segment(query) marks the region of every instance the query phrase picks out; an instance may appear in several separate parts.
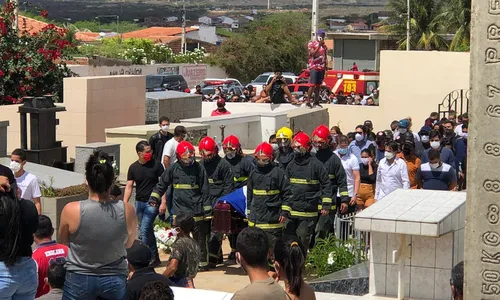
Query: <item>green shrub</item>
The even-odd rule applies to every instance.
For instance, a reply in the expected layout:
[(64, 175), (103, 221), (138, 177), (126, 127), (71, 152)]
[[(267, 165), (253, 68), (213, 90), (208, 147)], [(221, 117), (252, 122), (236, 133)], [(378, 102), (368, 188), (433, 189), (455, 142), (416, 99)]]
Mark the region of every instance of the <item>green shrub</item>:
[(49, 184), (43, 181), (39, 182), (40, 187), (41, 189), (41, 193), (43, 197), (61, 197), (78, 195), (83, 194), (88, 194), (88, 189), (86, 184), (76, 185), (63, 188), (57, 189), (53, 187), (54, 179), (53, 177), (49, 177)]
[(356, 264), (366, 260), (364, 252), (364, 245), (353, 239), (345, 241), (335, 238), (332, 234), (326, 238), (317, 240), (314, 248), (309, 253), (307, 258), (306, 267), (308, 275), (312, 275), (320, 277), (348, 268)]

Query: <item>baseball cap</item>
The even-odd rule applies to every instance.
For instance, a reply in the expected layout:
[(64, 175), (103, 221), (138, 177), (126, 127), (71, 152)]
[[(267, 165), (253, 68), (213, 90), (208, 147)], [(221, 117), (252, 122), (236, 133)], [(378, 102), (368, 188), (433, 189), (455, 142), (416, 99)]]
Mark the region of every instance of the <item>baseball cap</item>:
[(151, 260), (151, 251), (147, 245), (142, 242), (138, 240), (135, 240), (132, 246), (128, 249), (127, 250), (127, 260), (131, 265), (136, 266), (148, 266)]
[(409, 126), (409, 121), (407, 119), (403, 119), (399, 121), (398, 126), (400, 128), (408, 128)]
[(217, 101), (217, 105), (219, 106), (220, 105), (225, 105), (225, 100), (223, 98), (219, 98)]
[(318, 30), (317, 34), (321, 36), (323, 36), (327, 33), (323, 30), (321, 29), (319, 30)]

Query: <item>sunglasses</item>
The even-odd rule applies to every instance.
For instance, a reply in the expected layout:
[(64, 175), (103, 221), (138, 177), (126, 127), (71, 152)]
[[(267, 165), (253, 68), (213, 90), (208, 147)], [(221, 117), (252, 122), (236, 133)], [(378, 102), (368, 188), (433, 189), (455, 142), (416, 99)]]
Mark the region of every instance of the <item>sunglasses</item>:
[(56, 258), (51, 258), (49, 261), (49, 266), (56, 264), (63, 265), (67, 262), (66, 261), (65, 257), (54, 257)]

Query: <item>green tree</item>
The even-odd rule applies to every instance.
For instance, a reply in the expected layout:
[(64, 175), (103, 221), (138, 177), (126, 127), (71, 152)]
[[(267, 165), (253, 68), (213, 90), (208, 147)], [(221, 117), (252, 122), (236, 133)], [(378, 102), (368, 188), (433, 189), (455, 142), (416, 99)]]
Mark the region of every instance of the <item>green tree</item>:
[(78, 30), (83, 31), (99, 32), (103, 31), (108, 32), (113, 32), (124, 33), (139, 30), (145, 28), (137, 24), (126, 21), (120, 21), (118, 25), (117, 22), (111, 18), (108, 19), (106, 18), (107, 23), (95, 21), (78, 21), (72, 24), (72, 26), (76, 27)]
[(224, 68), (231, 77), (239, 78), (244, 81), (249, 81), (264, 72), (277, 70), (299, 72), (306, 66), (307, 58), (307, 45), (310, 35), (310, 22), (308, 18), (305, 14), (297, 12), (286, 12), (273, 14), (265, 17), (261, 20), (253, 22), (242, 34), (228, 38), (209, 58), (209, 62)]
[[(433, 0), (410, 0), (410, 30), (411, 34), (410, 45), (410, 49), (427, 50), (444, 50), (448, 49), (448, 44), (442, 35), (442, 31), (443, 27), (438, 18), (441, 12), (442, 6), (446, 3)], [(406, 37), (407, 23), (407, 0), (390, 0), (388, 4), (388, 8), (392, 13), (386, 24), (379, 29), (383, 32), (387, 32), (395, 34), (402, 38), (398, 41), (400, 49), (405, 49), (408, 42)]]
[(442, 6), (442, 11), (437, 17), (437, 22), (443, 25), (443, 30), (448, 33), (454, 33), (455, 35), (449, 46), (449, 51), (469, 51), (470, 45), (470, 36), (471, 14), (471, 0), (447, 0), (446, 4)]

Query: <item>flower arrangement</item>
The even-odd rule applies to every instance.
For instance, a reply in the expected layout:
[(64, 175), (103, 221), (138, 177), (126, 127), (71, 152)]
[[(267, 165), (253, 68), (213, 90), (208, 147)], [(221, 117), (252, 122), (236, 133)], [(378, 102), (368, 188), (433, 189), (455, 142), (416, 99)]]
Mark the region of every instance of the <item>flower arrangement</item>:
[[(15, 11), (16, 4), (11, 0), (6, 0), (0, 10), (0, 104), (10, 104), (21, 103), (23, 97), (28, 96), (36, 97), (48, 94), (54, 95), (57, 100), (61, 100), (62, 94), (63, 78), (73, 75), (64, 62), (67, 50), (74, 46), (67, 40), (67, 31), (50, 23), (39, 31), (29, 33), (31, 29), (21, 19), (17, 29), (14, 24), (16, 18)], [(42, 11), (41, 16), (47, 16), (47, 11)]]
[(171, 251), (172, 246), (176, 239), (176, 238), (173, 234), (171, 229), (167, 227), (163, 227), (160, 225), (155, 225), (154, 228), (154, 234), (157, 241), (157, 248), (165, 253), (170, 253)]

